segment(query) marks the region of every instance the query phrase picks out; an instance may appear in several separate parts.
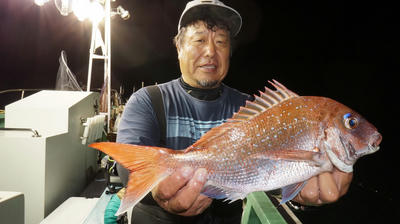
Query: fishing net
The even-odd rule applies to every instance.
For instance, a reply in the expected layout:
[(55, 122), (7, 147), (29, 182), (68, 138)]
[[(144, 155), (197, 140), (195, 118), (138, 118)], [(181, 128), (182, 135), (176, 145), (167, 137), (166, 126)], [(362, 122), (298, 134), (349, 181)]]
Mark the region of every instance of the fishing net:
[(59, 67), (57, 75), (56, 85), (55, 89), (58, 90), (79, 91), (83, 91), (79, 84), (78, 83), (75, 76), (69, 68), (67, 64), (67, 57), (65, 51), (61, 51), (61, 55), (59, 59), (60, 66)]

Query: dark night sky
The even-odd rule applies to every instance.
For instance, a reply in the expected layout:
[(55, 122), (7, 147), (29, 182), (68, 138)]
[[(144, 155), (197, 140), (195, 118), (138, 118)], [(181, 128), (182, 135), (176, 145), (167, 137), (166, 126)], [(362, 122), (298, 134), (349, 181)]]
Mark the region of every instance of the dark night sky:
[[(395, 75), (399, 74), (399, 60), (397, 7), (376, 2), (348, 3), (351, 1), (335, 1), (331, 3), (308, 3), (300, 0), (294, 3), (254, 0), (223, 1), (240, 12), (243, 19), (242, 31), (236, 39), (229, 73), (225, 83), (242, 91), (253, 94), (262, 89), (271, 78), (276, 79), (298, 94), (326, 96), (342, 102), (360, 113), (376, 126), (383, 136), (380, 152), (360, 159), (355, 166), (355, 176), (349, 193), (337, 203), (300, 215), (306, 223), (318, 223), (325, 217), (335, 224), (343, 213), (344, 223), (377, 222), (400, 213), (399, 206), (394, 207), (394, 175), (399, 170), (396, 166), (395, 128), (399, 128), (394, 107), (398, 96), (395, 86)], [(59, 64), (58, 60), (61, 50), (65, 50), (68, 56), (68, 64), (81, 84), (86, 84), (87, 69), (91, 27), (88, 22), (79, 22), (73, 14), (63, 18), (52, 3), (40, 8), (33, 4), (33, 0), (0, 0), (0, 90), (19, 88), (54, 89)], [(176, 35), (178, 19), (187, 1), (169, 0), (117, 0), (114, 6), (121, 5), (130, 11), (132, 16), (127, 22), (115, 17), (112, 22), (112, 88), (124, 86), (126, 99), (132, 92), (133, 86), (138, 87), (143, 80), (147, 84), (166, 82), (179, 76), (176, 51), (171, 39)], [(101, 70), (102, 64), (95, 64), (93, 87), (100, 88), (102, 77)], [(0, 99), (0, 109), (17, 99), (16, 94), (1, 94)]]

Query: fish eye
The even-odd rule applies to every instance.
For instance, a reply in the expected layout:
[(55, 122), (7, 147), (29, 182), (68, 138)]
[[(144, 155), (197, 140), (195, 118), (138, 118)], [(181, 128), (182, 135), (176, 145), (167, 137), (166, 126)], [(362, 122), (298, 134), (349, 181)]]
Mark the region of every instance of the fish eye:
[(344, 124), (347, 129), (353, 129), (357, 127), (358, 125), (358, 119), (354, 117), (351, 113), (348, 113), (343, 116), (344, 120)]

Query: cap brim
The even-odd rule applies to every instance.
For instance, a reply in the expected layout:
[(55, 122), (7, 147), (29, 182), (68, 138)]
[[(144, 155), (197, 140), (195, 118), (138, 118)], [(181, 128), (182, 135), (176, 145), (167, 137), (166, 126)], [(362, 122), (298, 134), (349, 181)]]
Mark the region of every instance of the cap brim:
[(239, 13), (233, 9), (227, 6), (222, 6), (211, 4), (202, 4), (188, 9), (183, 12), (179, 22), (178, 29), (179, 29), (183, 26), (187, 25), (187, 24), (202, 18), (206, 15), (212, 15), (213, 17), (223, 21), (228, 25), (232, 36), (236, 36), (239, 32), (241, 27), (242, 21), (241, 17)]

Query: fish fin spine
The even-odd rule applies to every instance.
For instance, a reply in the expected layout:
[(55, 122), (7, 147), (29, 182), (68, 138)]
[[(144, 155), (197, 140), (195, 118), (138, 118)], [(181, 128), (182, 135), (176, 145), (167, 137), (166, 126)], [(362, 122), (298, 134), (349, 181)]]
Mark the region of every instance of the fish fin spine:
[(234, 115), (223, 124), (217, 127), (213, 128), (206, 133), (197, 141), (186, 149), (185, 152), (187, 152), (207, 149), (207, 143), (218, 137), (222, 135), (227, 131), (233, 128), (237, 125), (240, 125), (241, 122), (245, 122), (259, 115), (270, 108), (281, 102), (289, 99), (298, 96), (298, 95), (289, 90), (284, 86), (275, 80), (273, 82), (269, 82), (276, 88), (276, 92), (266, 87), (265, 92), (260, 92), (260, 96), (255, 96), (255, 101), (247, 101), (245, 106), (240, 108), (238, 112), (234, 113)]
[(245, 121), (253, 118), (257, 116), (261, 113), (278, 104), (283, 101), (287, 100), (294, 97), (298, 97), (297, 94), (289, 90), (284, 86), (280, 83), (275, 80), (268, 82), (277, 90), (272, 90), (266, 86), (264, 92), (260, 92), (260, 96), (254, 96), (256, 100), (252, 101), (247, 101), (245, 106), (240, 108), (238, 112), (234, 113), (233, 117), (227, 121), (235, 122), (240, 121)]

